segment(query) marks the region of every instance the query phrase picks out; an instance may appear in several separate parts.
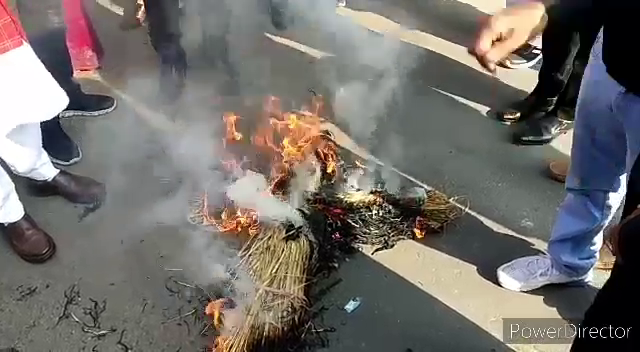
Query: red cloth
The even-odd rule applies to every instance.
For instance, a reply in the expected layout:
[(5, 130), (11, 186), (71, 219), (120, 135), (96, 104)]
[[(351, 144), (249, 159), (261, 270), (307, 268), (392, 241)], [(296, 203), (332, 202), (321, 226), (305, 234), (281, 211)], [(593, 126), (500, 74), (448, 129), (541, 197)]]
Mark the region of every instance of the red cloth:
[(83, 0), (63, 0), (65, 15), (65, 19), (67, 30), (67, 43), (73, 66), (76, 71), (94, 70), (99, 68), (101, 59), (103, 55), (103, 49), (92, 25), (91, 20), (87, 12)]
[(22, 46), (25, 41), (26, 43), (26, 35), (22, 26), (18, 19), (13, 14), (7, 5), (6, 0), (0, 0), (0, 55)]

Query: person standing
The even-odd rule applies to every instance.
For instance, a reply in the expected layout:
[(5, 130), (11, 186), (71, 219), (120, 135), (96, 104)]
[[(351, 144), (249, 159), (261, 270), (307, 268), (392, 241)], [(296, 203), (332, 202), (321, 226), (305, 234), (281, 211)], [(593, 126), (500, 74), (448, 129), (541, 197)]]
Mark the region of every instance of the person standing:
[[(6, 0), (0, 0), (0, 158), (14, 174), (29, 179), (29, 187), (36, 196), (60, 196), (73, 203), (84, 204), (98, 204), (104, 199), (105, 186), (92, 179), (72, 174), (55, 168), (42, 145), (40, 123), (55, 117), (69, 105), (69, 99), (65, 93), (35, 54), (27, 40), (26, 34), (20, 23), (7, 6)], [(10, 245), (16, 254), (26, 261), (33, 263), (43, 263), (54, 255), (56, 248), (53, 238), (38, 226), (36, 222), (26, 213), (17, 193), (13, 181), (2, 166), (0, 169), (0, 223), (4, 225), (4, 231)]]
[(551, 284), (584, 283), (590, 281), (603, 240), (603, 230), (623, 201), (626, 185), (626, 175), (640, 151), (640, 68), (628, 63), (628, 37), (637, 34), (638, 28), (631, 26), (640, 10), (640, 3), (630, 0), (596, 0), (592, 1), (558, 0), (548, 6), (538, 0), (506, 9), (491, 18), (482, 29), (471, 51), (487, 70), (495, 71), (496, 64), (517, 47), (541, 30), (547, 22), (558, 21), (568, 26), (579, 26), (590, 20), (602, 21), (603, 27), (593, 47), (580, 90), (577, 106), (569, 174), (566, 181), (567, 196), (559, 208), (548, 246), (548, 254), (524, 257), (505, 264), (497, 269), (498, 282), (504, 287), (514, 291), (529, 291)]
[(621, 222), (612, 229), (614, 246), (614, 250), (617, 257), (610, 276), (598, 293), (591, 305), (584, 314), (584, 318), (579, 327), (587, 331), (594, 329), (607, 332), (593, 336), (586, 334), (580, 334), (575, 337), (571, 348), (571, 352), (594, 351), (640, 351), (637, 328), (637, 313), (640, 307), (634, 290), (629, 289), (640, 268), (637, 254), (640, 247), (639, 237), (640, 231), (640, 183), (640, 160), (636, 159), (634, 165), (630, 171)]
[(32, 49), (70, 99), (69, 103), (58, 117), (50, 119), (41, 123), (43, 143), (44, 148), (54, 163), (63, 166), (70, 166), (80, 161), (82, 157), (81, 149), (62, 128), (59, 118), (67, 118), (80, 116), (87, 117), (95, 117), (104, 115), (116, 109), (116, 100), (110, 96), (85, 93), (75, 80), (73, 67), (66, 40), (66, 30), (62, 0), (41, 0), (37, 1), (17, 0), (17, 10), (28, 36), (30, 45)]
[(577, 23), (572, 27), (561, 21), (557, 21), (554, 17), (549, 20), (542, 34), (542, 51), (545, 58), (540, 69), (536, 86), (526, 98), (511, 105), (497, 114), (500, 121), (507, 124), (517, 123), (513, 135), (513, 143), (519, 145), (546, 145), (568, 129), (573, 123), (579, 89), (590, 52), (601, 26), (600, 20), (588, 20), (583, 23)]

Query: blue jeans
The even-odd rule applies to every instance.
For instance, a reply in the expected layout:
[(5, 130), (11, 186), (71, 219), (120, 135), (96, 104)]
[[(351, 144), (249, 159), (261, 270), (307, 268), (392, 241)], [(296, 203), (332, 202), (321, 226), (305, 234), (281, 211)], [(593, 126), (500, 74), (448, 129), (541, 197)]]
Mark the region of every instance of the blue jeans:
[(594, 45), (583, 79), (578, 99), (571, 157), (571, 164), (566, 183), (567, 196), (561, 205), (551, 235), (548, 251), (556, 268), (568, 275), (581, 276), (587, 273), (594, 267), (603, 239), (603, 230), (623, 201), (626, 188), (626, 176), (633, 162), (640, 152), (640, 97), (628, 92), (607, 74), (601, 55), (601, 34)]

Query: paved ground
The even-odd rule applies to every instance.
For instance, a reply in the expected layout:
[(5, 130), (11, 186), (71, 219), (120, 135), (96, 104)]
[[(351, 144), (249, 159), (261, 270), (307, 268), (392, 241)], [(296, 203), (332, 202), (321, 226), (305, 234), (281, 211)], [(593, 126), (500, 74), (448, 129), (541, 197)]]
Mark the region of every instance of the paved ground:
[[(482, 72), (465, 51), (481, 15), (503, 6), (497, 0), (353, 1), (335, 17), (315, 10), (312, 24), (297, 21), (297, 28), (264, 36), (259, 21), (252, 30), (238, 31), (242, 44), (233, 53), (241, 65), (247, 95), (268, 91), (296, 100), (311, 87), (337, 97), (337, 124), (362, 147), (415, 180), (466, 199), (472, 210), (443, 236), (419, 242), (407, 242), (375, 256), (359, 255), (342, 266), (339, 274), (343, 281), (325, 298), (325, 325), (337, 327), (327, 351), (566, 351), (567, 345), (506, 346), (502, 340), (502, 317), (580, 317), (596, 290), (592, 288), (549, 288), (530, 294), (515, 294), (495, 286), (495, 267), (510, 259), (543, 249), (555, 211), (563, 195), (562, 186), (542, 176), (548, 160), (567, 155), (567, 137), (548, 147), (521, 148), (508, 144), (508, 129), (485, 116), (488, 110), (523, 96), (535, 81), (535, 71), (501, 71), (496, 78)], [(100, 78), (85, 80), (87, 90), (109, 92), (121, 99), (117, 111), (102, 119), (68, 121), (69, 130), (83, 147), (85, 159), (71, 170), (106, 181), (110, 192), (108, 203), (99, 211), (79, 221), (82, 211), (57, 199), (37, 200), (22, 196), (30, 212), (58, 240), (60, 252), (50, 264), (35, 267), (19, 261), (6, 246), (0, 247), (0, 265), (3, 279), (0, 285), (0, 346), (15, 346), (23, 351), (97, 351), (122, 351), (117, 342), (124, 329), (123, 342), (137, 351), (193, 351), (204, 343), (197, 335), (200, 326), (174, 317), (187, 313), (194, 302), (170, 295), (164, 285), (171, 274), (204, 284), (212, 282), (232, 260), (223, 245), (184, 223), (187, 200), (192, 192), (190, 180), (207, 179), (207, 163), (216, 154), (208, 125), (218, 117), (214, 103), (225, 74), (207, 69), (204, 60), (194, 59), (187, 97), (175, 107), (163, 106), (154, 99), (157, 89), (155, 59), (142, 30), (126, 33), (117, 30), (118, 14), (94, 3), (90, 8), (107, 53)], [(91, 304), (90, 298), (107, 301), (101, 327), (119, 329), (103, 339), (92, 338), (71, 319), (56, 320), (63, 313), (64, 291), (76, 283), (83, 300), (70, 310), (85, 320), (80, 307)], [(362, 297), (362, 306), (350, 315), (340, 309), (352, 297)], [(197, 32), (190, 32), (187, 43), (198, 42)], [(404, 177), (390, 172), (390, 183)], [(234, 99), (223, 99), (232, 106)]]

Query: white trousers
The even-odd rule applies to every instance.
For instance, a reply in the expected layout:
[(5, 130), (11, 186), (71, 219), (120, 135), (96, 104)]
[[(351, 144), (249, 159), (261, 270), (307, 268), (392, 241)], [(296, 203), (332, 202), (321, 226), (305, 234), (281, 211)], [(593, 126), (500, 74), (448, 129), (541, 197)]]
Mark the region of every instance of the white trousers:
[[(0, 157), (13, 173), (17, 175), (40, 181), (50, 181), (60, 172), (52, 164), (42, 145), (42, 137), (39, 123), (31, 123), (17, 126), (5, 136), (0, 135)], [(0, 223), (7, 224), (20, 220), (24, 216), (25, 211), (16, 191), (14, 184), (4, 168), (0, 167)]]

